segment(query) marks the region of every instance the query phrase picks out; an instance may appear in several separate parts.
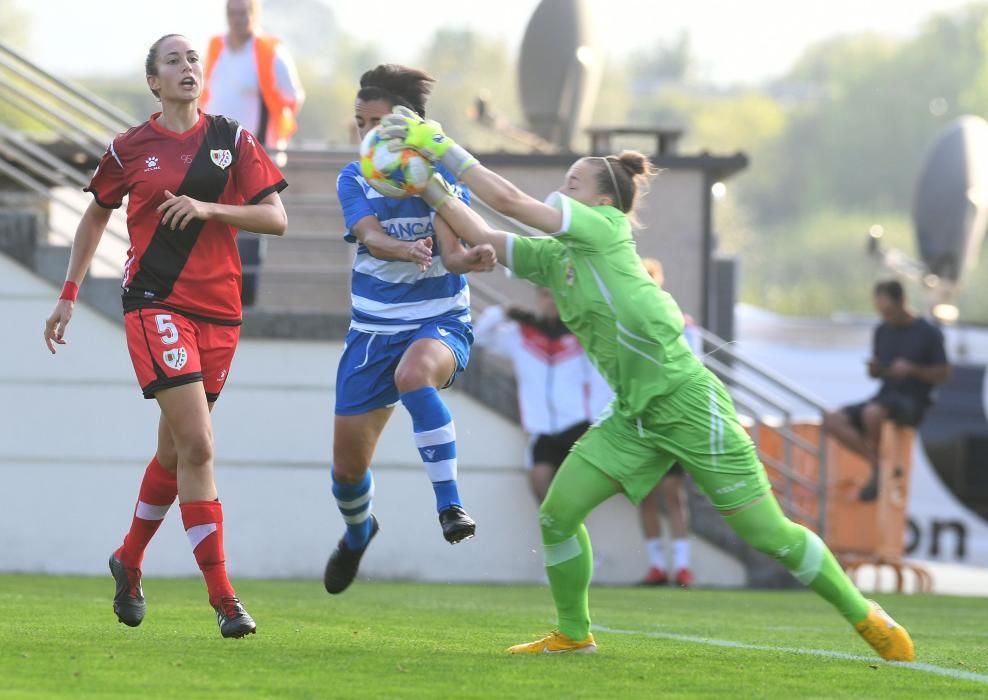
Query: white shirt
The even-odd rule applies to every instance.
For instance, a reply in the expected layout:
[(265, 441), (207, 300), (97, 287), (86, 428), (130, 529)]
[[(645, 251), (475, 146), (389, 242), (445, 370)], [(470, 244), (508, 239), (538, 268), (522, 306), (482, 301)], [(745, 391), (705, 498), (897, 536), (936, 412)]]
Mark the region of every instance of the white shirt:
[(550, 338), (534, 326), (523, 327), (519, 322), (508, 319), (500, 306), (486, 308), (474, 328), (475, 344), (510, 358), (514, 365), (522, 427), (531, 435), (560, 433), (582, 422), (592, 422), (612, 398), (613, 392), (590, 362), (575, 336), (569, 333), (559, 338)]
[[(271, 145), (273, 140), (266, 134), (256, 133), (260, 125), (262, 102), (255, 55), (255, 41), (253, 37), (244, 45), (235, 51), (225, 42), (212, 71), (209, 86), (209, 99), (203, 110), (210, 113), (226, 116), (234, 119), (251, 132), (263, 139), (266, 145)], [(294, 63), (279, 43), (276, 49), (274, 65), (277, 88), (282, 94), (300, 104), (304, 101), (305, 94), (298, 77)]]

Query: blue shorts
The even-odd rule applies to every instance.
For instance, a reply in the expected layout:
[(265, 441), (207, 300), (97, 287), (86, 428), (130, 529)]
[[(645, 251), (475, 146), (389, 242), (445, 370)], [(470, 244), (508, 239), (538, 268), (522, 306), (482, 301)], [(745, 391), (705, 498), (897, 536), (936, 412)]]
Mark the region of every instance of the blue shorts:
[(336, 377), (336, 415), (358, 415), (398, 403), (399, 394), (394, 377), (395, 371), (404, 353), (415, 341), (427, 338), (437, 340), (449, 348), (456, 360), (456, 370), (443, 389), (452, 384), (456, 376), (466, 368), (473, 339), (471, 325), (455, 319), (442, 319), (427, 323), (415, 330), (386, 334), (361, 331), (351, 329), (348, 334)]

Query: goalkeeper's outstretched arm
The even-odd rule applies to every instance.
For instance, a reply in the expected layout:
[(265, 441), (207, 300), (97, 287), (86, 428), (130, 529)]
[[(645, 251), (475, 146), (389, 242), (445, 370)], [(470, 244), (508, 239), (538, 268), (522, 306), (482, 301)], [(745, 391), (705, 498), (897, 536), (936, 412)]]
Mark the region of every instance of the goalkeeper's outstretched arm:
[(468, 186), (473, 194), (481, 199), (489, 206), (500, 213), (533, 228), (546, 233), (554, 234), (560, 231), (563, 223), (562, 213), (559, 209), (544, 203), (527, 194), (505, 178), (481, 164), (477, 163), (460, 174), (461, 181)]
[(460, 239), (473, 246), (491, 245), (494, 249), (497, 260), (502, 262), (506, 260), (507, 252), (507, 240), (512, 234), (491, 229), (481, 217), (456, 197), (450, 195), (442, 197), (440, 201), (431, 200), (427, 191), (426, 198), (442, 219)]

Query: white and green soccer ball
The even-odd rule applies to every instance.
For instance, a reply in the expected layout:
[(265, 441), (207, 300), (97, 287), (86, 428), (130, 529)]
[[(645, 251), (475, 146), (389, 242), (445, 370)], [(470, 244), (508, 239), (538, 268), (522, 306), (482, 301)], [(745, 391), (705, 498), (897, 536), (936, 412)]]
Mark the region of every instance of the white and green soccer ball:
[(403, 149), (395, 152), (388, 149), (388, 142), (381, 139), (379, 127), (375, 127), (363, 139), (360, 149), (360, 170), (367, 183), (378, 192), (386, 197), (404, 198), (420, 194), (424, 191), (433, 173), (433, 166), (428, 160), (412, 149)]

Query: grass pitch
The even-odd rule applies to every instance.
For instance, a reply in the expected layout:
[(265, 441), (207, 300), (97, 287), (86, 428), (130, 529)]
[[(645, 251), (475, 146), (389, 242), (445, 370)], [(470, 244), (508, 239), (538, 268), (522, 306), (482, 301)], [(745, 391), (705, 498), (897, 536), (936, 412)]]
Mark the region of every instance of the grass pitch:
[(553, 627), (553, 612), (547, 588), (358, 582), (342, 596), (329, 597), (317, 581), (240, 581), (237, 590), (258, 623), (258, 634), (241, 640), (221, 639), (201, 580), (145, 580), (148, 614), (142, 626), (133, 630), (117, 623), (111, 609), (111, 578), (0, 576), (0, 697), (151, 698), (281, 697), (288, 698), (532, 698), (779, 697), (988, 697), (988, 599), (881, 595), (880, 602), (914, 634), (919, 665), (883, 664), (832, 609), (810, 593), (594, 588), (591, 600), (599, 652), (595, 655), (507, 656), (504, 647), (532, 639)]

